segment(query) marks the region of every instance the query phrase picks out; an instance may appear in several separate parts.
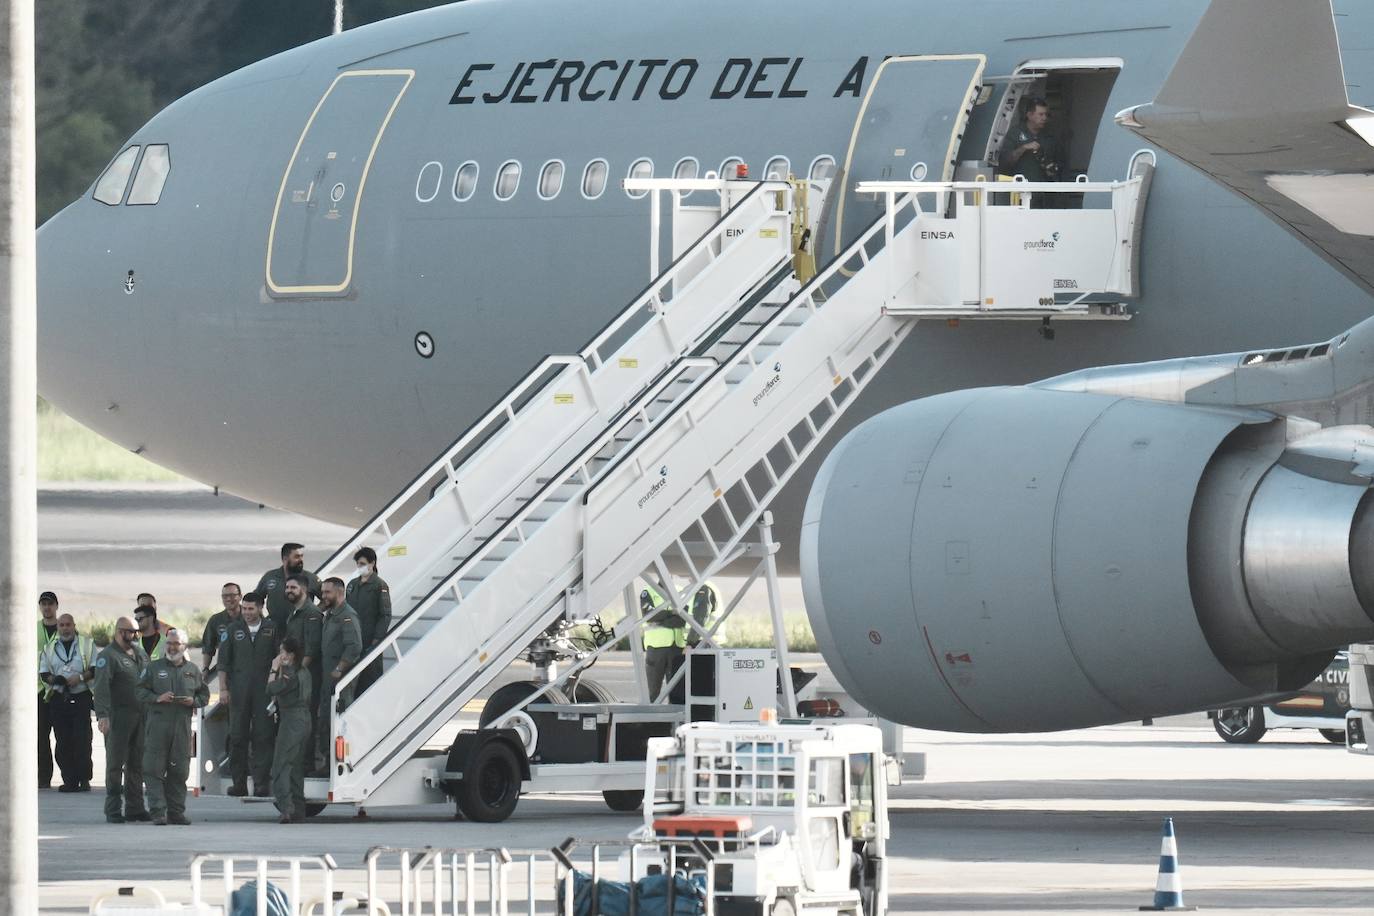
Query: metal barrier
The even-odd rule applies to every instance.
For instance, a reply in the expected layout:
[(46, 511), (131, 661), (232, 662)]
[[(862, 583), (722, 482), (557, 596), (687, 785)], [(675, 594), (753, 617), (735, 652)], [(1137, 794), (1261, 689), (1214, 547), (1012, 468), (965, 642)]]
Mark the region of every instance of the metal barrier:
[[(330, 855), (264, 856), (222, 854), (196, 854), (191, 861), (191, 879), (192, 907), (208, 906), (206, 881), (202, 873), (207, 862), (221, 865), (222, 893), (220, 900), (225, 914), (230, 913), (232, 896), (239, 880), (255, 879), (257, 894), (255, 916), (269, 916), (267, 886), (272, 877), (281, 882), (284, 874), (285, 889), (293, 916), (308, 916), (319, 907), (332, 914), (327, 904), (334, 902), (334, 873), (338, 866)], [(302, 903), (302, 868), (319, 869), (320, 892)], [(251, 863), (251, 867), (239, 873), (236, 863)], [(383, 906), (382, 916), (390, 916)]]
[[(479, 912), (493, 916), (509, 916), (511, 911), (530, 916), (542, 911), (551, 912), (558, 873), (556, 860), (547, 851), (511, 851), (504, 848), (481, 849), (374, 847), (366, 853), (367, 900), (395, 899), (399, 902), (393, 916), (478, 916)], [(389, 858), (396, 858), (393, 866), (386, 865)]]

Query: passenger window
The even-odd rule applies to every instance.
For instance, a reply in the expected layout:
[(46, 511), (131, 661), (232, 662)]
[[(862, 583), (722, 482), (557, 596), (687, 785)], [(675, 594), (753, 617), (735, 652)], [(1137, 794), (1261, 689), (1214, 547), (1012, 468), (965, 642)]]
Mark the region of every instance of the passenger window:
[(130, 205), (154, 205), (158, 202), (170, 169), (169, 147), (165, 144), (153, 144), (146, 147), (126, 203)]
[(790, 173), (790, 162), (788, 158), (784, 156), (778, 156), (769, 160), (765, 167), (764, 176), (766, 180), (786, 180)]
[(494, 188), (494, 193), (497, 199), (504, 201), (510, 200), (515, 194), (519, 185), (521, 174), (521, 166), (519, 162), (514, 160), (508, 160), (499, 169)]
[(564, 176), (564, 163), (558, 160), (551, 160), (543, 166), (541, 171), (538, 190), (539, 196), (544, 200), (551, 200), (560, 194)]
[(835, 162), (834, 158), (828, 155), (822, 155), (814, 160), (811, 165), (809, 171), (809, 179), (813, 181), (827, 180), (832, 179), (835, 173)]
[(432, 202), (437, 195), (442, 181), (443, 171), (443, 165), (436, 161), (430, 161), (423, 166), (418, 176), (415, 191), (415, 196), (418, 202), (425, 203)]
[(685, 157), (676, 164), (673, 174), (674, 179), (681, 180), (693, 180), (697, 178), (699, 174), (699, 163), (695, 158), (689, 157)]
[[(648, 179), (653, 177), (653, 165), (652, 160), (645, 158), (639, 158), (632, 163), (627, 174), (627, 178), (634, 179)], [(644, 197), (647, 192), (642, 190), (627, 190), (627, 195), (635, 200)]]
[(736, 176), (736, 167), (745, 163), (741, 158), (732, 156), (725, 159), (721, 164), (719, 173), (719, 177), (723, 179), (734, 179)]
[(605, 189), (608, 177), (608, 162), (603, 159), (594, 159), (588, 163), (584, 170), (581, 186), (582, 195), (586, 198), (594, 200), (600, 197)]
[(96, 184), (93, 194), (95, 200), (111, 206), (116, 206), (121, 202), (140, 149), (140, 146), (131, 146), (119, 154), (106, 169)]
[(456, 202), (468, 201), (473, 195), (477, 187), (479, 172), (479, 164), (470, 160), (461, 165), (455, 174), (451, 191), (451, 195)]

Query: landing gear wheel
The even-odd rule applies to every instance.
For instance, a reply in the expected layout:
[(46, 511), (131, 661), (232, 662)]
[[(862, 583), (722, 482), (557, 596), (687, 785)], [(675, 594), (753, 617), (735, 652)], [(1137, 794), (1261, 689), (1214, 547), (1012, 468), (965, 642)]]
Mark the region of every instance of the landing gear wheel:
[(780, 898), (775, 901), (770, 911), (770, 916), (796, 916), (796, 910), (795, 906), (791, 900), (786, 898)]
[[(535, 681), (518, 681), (500, 687), (488, 698), (479, 719), (479, 727), (486, 728), (506, 713), (545, 685)], [(566, 705), (569, 701), (567, 697), (560, 689), (555, 687), (542, 694), (536, 702), (546, 702), (552, 704)]]
[(615, 694), (598, 681), (586, 678), (580, 678), (574, 683), (571, 696), (574, 703), (613, 703), (618, 701)]
[(515, 751), (502, 740), (491, 740), (480, 746), (472, 756), (459, 784), (456, 798), (458, 810), (470, 821), (488, 823), (502, 822), (508, 818), (517, 805), (521, 786), (521, 770)]
[(618, 812), (635, 812), (639, 810), (644, 800), (644, 790), (611, 790), (607, 789), (602, 791), (604, 801), (611, 810)]
[(1265, 723), (1263, 708), (1256, 706), (1219, 709), (1213, 720), (1214, 730), (1225, 742), (1237, 744), (1249, 744), (1258, 742), (1267, 730)]
[(316, 816), (325, 810), (327, 803), (306, 803), (304, 807), (306, 817), (312, 817)]
[(1344, 745), (1346, 741), (1346, 734), (1344, 730), (1336, 729), (1320, 729), (1319, 731), (1323, 738), (1334, 744), (1340, 745)]

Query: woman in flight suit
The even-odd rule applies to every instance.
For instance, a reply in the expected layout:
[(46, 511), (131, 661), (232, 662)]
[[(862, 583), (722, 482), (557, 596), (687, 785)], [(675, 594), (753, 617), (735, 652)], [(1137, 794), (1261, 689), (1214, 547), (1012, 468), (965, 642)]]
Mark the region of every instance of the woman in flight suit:
[(311, 730), (311, 680), (309, 671), (299, 665), (301, 649), (299, 641), (292, 636), (282, 641), (277, 657), (273, 660), (268, 679), (267, 692), (276, 706), (278, 718), (278, 730), (271, 771), (271, 783), (276, 805), (281, 813), (279, 823), (297, 823), (305, 821), (304, 782), (305, 755), (310, 746)]

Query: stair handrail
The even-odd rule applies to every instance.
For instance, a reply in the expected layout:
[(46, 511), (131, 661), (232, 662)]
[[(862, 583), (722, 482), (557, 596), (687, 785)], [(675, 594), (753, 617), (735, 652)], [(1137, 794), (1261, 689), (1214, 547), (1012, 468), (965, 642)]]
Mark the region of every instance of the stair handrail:
[[(874, 256), (866, 255), (865, 246), (886, 229), (890, 214), (884, 213), (872, 222), (849, 247), (836, 256), (769, 318), (745, 338), (728, 358), (720, 362), (708, 381), (724, 374), (737, 367), (756, 346), (760, 337), (770, 332), (814, 293), (824, 283), (836, 276), (842, 276), (846, 284), (857, 272), (846, 274), (841, 268), (856, 257), (861, 257), (865, 267)], [(634, 453), (646, 444), (649, 437), (645, 435), (618, 454), (583, 494), (583, 505), (587, 504), (594, 492)], [(922, 213), (916, 193), (910, 193), (895, 201), (892, 216), (907, 208), (913, 209), (918, 217)], [(674, 404), (659, 420), (669, 421), (677, 412), (688, 407), (691, 399), (684, 399)], [(663, 428), (663, 422), (655, 423), (655, 430)]]
[[(575, 355), (549, 355), (544, 357), (485, 414), (466, 428), (439, 456), (423, 469), (394, 497), (357, 530), (318, 567), (317, 575), (324, 577), (338, 564), (351, 556), (380, 530), (390, 539), (398, 535), (418, 513), (405, 521), (397, 531), (390, 531), (385, 520), (398, 508), (407, 504), (443, 466), (465, 450), (504, 413), (512, 423), (520, 413), (510, 408), (528, 394), (526, 405), (533, 400), (532, 394), (564, 378), (564, 373), (552, 376), (537, 388), (532, 387), (554, 366), (575, 367), (590, 374), (601, 361), (596, 351), (657, 298), (661, 302), (660, 291), (676, 279), (677, 275), (718, 237), (728, 222), (759, 194), (789, 188), (786, 181), (760, 181), (742, 197), (659, 275), (653, 279)], [(480, 447), (463, 462), (475, 459), (482, 452)], [(489, 433), (494, 437), (507, 427)], [(670, 301), (666, 307), (655, 311), (671, 309)]]
[[(394, 625), (381, 642), (366, 653), (346, 672), (334, 689), (338, 694), (373, 662), (380, 659), (388, 648), (448, 589), (477, 563), (483, 562), (488, 554), (537, 508), (541, 506), (552, 491), (563, 485), (569, 472), (575, 467), (585, 464), (615, 436), (622, 422), (646, 402), (650, 402), (670, 386), (682, 372), (693, 368), (714, 369), (717, 364), (713, 358), (685, 357), (677, 360), (616, 417), (596, 439), (569, 461), (516, 513), (509, 518), (460, 564), (439, 582), (398, 622)], [(703, 382), (699, 378), (677, 396), (689, 399)], [(656, 429), (663, 418), (659, 417), (634, 439), (641, 439)], [(354, 758), (354, 768), (374, 750), (379, 742)], [(706, 373), (702, 378), (709, 377), (715, 373)]]

